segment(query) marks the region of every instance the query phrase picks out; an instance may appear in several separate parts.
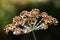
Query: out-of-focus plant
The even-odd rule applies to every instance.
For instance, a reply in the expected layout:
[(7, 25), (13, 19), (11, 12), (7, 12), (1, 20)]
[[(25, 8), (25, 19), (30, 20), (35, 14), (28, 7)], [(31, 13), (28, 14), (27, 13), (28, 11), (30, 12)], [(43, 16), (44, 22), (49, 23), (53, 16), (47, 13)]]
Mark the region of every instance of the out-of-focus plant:
[(54, 3), (56, 8), (60, 8), (60, 0), (54, 0)]
[[(7, 25), (8, 26), (5, 26), (4, 30), (6, 31), (4, 32), (8, 34), (9, 31), (12, 31), (14, 35), (16, 35), (25, 34), (35, 30), (39, 30), (44, 29), (44, 30), (48, 29), (48, 26), (52, 24), (55, 25), (57, 25), (58, 22), (56, 18), (55, 18), (50, 15), (47, 14), (49, 13), (43, 12), (42, 13), (38, 10), (40, 9), (32, 9), (32, 11), (28, 12), (29, 11), (25, 11), (21, 12), (19, 16), (15, 16), (13, 19), (13, 22), (12, 23)], [(34, 34), (34, 31), (33, 33), (34, 39), (36, 40), (36, 38)]]
[(49, 2), (51, 0), (9, 0), (9, 2), (10, 2), (14, 5), (25, 6), (28, 4), (32, 4), (30, 3), (35, 4), (36, 4), (40, 3), (45, 4)]
[(17, 5), (24, 5), (28, 4), (30, 0), (9, 0), (12, 4)]
[[(0, 0), (0, 26), (1, 24), (0, 28), (3, 28), (5, 24), (9, 23), (11, 18), (12, 17), (15, 15), (16, 10), (14, 6), (13, 4), (12, 6), (12, 4), (7, 1), (9, 0)], [(8, 19), (9, 17), (10, 19)], [(9, 22), (8, 23), (8, 21), (9, 21)]]

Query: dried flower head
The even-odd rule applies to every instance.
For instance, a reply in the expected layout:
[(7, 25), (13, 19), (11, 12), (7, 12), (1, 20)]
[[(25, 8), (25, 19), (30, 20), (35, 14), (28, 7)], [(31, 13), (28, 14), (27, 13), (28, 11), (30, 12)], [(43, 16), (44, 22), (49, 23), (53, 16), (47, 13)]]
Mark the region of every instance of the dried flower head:
[(21, 29), (19, 28), (15, 28), (15, 31), (14, 29), (13, 34), (18, 35), (22, 34), (21, 33)]
[[(48, 29), (49, 24), (57, 25), (58, 23), (57, 19), (53, 17), (50, 15), (49, 15), (45, 12), (40, 13), (39, 9), (31, 9), (33, 10), (29, 12), (27, 11), (22, 11), (19, 16), (15, 16), (13, 19), (13, 20), (12, 24), (8, 24), (7, 27), (6, 25), (4, 29), (7, 34), (8, 34), (9, 31), (12, 31), (14, 35), (18, 35), (28, 33), (34, 30), (43, 29), (45, 30)], [(38, 21), (38, 19), (39, 19), (39, 20)], [(20, 27), (21, 26), (23, 27)]]
[(48, 29), (48, 24), (42, 23), (41, 24), (41, 29), (45, 29), (43, 30)]

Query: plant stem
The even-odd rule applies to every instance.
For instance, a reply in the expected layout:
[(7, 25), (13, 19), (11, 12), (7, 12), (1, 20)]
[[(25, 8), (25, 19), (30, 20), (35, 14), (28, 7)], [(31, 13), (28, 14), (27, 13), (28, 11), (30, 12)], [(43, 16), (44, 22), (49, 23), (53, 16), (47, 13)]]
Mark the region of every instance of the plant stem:
[[(36, 40), (36, 37), (34, 31), (32, 31), (32, 32), (34, 39), (35, 40)], [(30, 24), (28, 25), (31, 27), (32, 27)], [(33, 29), (31, 30), (34, 30), (34, 26)]]
[(36, 37), (34, 31), (32, 31), (32, 32), (34, 39), (35, 40), (36, 40)]

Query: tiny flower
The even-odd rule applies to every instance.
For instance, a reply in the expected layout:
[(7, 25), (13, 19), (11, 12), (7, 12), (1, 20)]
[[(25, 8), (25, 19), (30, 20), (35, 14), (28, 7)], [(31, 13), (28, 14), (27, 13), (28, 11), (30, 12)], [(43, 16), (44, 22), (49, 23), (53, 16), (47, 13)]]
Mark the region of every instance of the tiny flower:
[(56, 25), (58, 24), (58, 22), (56, 18), (53, 18), (53, 24)]
[(23, 15), (27, 14), (28, 11), (22, 11), (20, 14), (20, 16), (25, 16)]
[(31, 32), (31, 28), (27, 26), (26, 25), (23, 29), (24, 34), (25, 33), (27, 33)]
[(40, 14), (39, 16), (39, 9), (34, 9), (31, 11), (31, 15), (34, 17), (39, 18)]
[(31, 12), (25, 11), (23, 11), (20, 16), (23, 16), (23, 18), (26, 17), (31, 17)]
[(16, 22), (11, 23), (15, 25), (15, 26), (19, 26), (19, 24), (20, 23)]
[(47, 16), (43, 18), (45, 19), (44, 20), (46, 24), (48, 23), (52, 24), (53, 20), (53, 17), (51, 16)]
[(17, 23), (21, 24), (25, 24), (25, 20), (23, 19), (22, 19)]
[(21, 29), (19, 28), (15, 28), (15, 30), (13, 32), (14, 35), (20, 35), (21, 33)]
[(32, 18), (27, 18), (26, 22), (32, 24), (36, 21)]
[(16, 16), (13, 18), (13, 22), (19, 22), (22, 18), (18, 16)]
[(49, 15), (45, 12), (42, 12), (41, 15), (43, 17), (45, 17)]
[(11, 24), (10, 24), (6, 26), (5, 27), (4, 29), (7, 34), (9, 31), (13, 31), (16, 27), (15, 25)]
[(27, 16), (27, 17), (31, 17), (32, 16), (30, 11), (29, 13), (28, 11)]
[(7, 35), (10, 30), (7, 28), (3, 30), (5, 31), (5, 32)]
[(44, 20), (46, 24), (49, 23), (50, 23), (49, 18), (49, 16), (44, 17)]
[(41, 25), (41, 29), (45, 29), (43, 30), (48, 29), (48, 24), (42, 23)]

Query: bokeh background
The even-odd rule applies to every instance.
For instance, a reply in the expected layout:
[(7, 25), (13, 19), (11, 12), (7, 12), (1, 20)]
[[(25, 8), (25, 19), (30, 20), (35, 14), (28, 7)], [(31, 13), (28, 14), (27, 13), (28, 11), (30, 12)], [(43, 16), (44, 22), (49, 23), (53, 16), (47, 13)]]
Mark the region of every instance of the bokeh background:
[(60, 40), (60, 0), (0, 0), (0, 40), (34, 40), (32, 33), (25, 34), (18, 36), (13, 35), (11, 32), (7, 35), (7, 34), (4, 33), (3, 29), (7, 24), (12, 23), (12, 21), (13, 17), (19, 15), (21, 11), (22, 12), (24, 10), (28, 10), (29, 11), (35, 8), (37, 8), (41, 11), (39, 12), (46, 12), (50, 15), (51, 15), (56, 18), (57, 18), (59, 22), (57, 26), (54, 27), (53, 25), (51, 26), (46, 30), (42, 30), (34, 31), (36, 36), (36, 39), (39, 40)]

